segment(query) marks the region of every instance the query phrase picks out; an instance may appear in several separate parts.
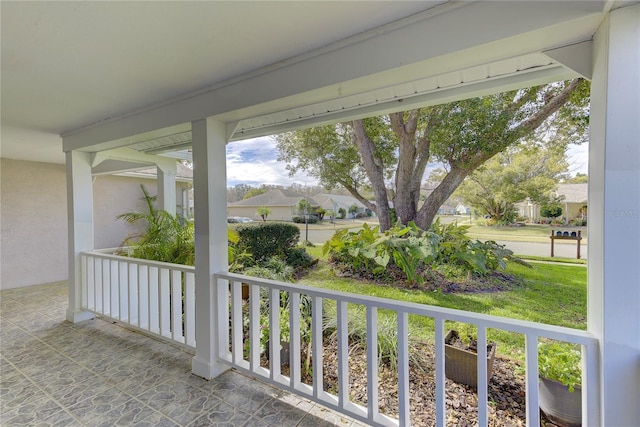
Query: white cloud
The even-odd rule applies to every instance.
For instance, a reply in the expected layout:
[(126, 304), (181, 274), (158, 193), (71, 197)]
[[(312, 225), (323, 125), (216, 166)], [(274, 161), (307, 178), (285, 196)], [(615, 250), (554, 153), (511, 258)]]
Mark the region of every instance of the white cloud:
[(285, 162), (277, 160), (278, 154), (275, 144), (270, 137), (260, 137), (227, 144), (227, 186), (234, 186), (241, 183), (257, 186), (264, 184), (288, 186), (294, 183), (306, 185), (317, 185), (317, 180), (302, 173), (289, 177)]

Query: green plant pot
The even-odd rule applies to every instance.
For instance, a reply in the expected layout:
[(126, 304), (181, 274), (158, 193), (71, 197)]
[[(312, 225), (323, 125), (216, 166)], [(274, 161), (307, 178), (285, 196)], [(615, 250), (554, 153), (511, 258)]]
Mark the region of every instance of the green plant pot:
[[(454, 330), (450, 330), (445, 337), (445, 371), (446, 377), (458, 383), (464, 384), (476, 389), (478, 384), (477, 377), (477, 353), (448, 344), (459, 334)], [(491, 379), (495, 355), (496, 347), (495, 343), (488, 343), (491, 347), (487, 354), (487, 382)]]
[(539, 386), (539, 404), (542, 411), (547, 418), (555, 424), (561, 427), (577, 427), (582, 425), (582, 410), (581, 387), (575, 385), (573, 393), (569, 391), (568, 387), (556, 381), (544, 377), (540, 377)]

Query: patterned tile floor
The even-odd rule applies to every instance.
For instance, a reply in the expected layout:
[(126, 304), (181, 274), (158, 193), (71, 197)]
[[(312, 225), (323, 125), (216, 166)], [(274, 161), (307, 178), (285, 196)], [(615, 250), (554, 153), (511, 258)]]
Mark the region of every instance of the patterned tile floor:
[(0, 291), (0, 425), (7, 426), (217, 426), (363, 426), (357, 422), (330, 411), (319, 405), (271, 387), (231, 370), (208, 382), (190, 373), (191, 354), (177, 347), (129, 330), (105, 320), (97, 319), (75, 324), (66, 321), (67, 291), (66, 282)]

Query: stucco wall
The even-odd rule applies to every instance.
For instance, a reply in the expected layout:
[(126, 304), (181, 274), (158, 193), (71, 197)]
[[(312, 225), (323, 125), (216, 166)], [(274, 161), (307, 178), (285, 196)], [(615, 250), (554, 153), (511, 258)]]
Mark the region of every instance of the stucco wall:
[(67, 255), (67, 228), (66, 175), (64, 165), (1, 159), (0, 170), (0, 189), (1, 253), (0, 288), (2, 289), (64, 280), (68, 278)]
[[(67, 249), (66, 169), (64, 165), (3, 159), (0, 164), (0, 289), (5, 289), (64, 280), (68, 278)], [(99, 176), (94, 178), (94, 248), (117, 247), (134, 229), (122, 221), (118, 221), (114, 218), (121, 213), (142, 208), (140, 184), (144, 184), (151, 194), (156, 194), (156, 180), (114, 176)], [(182, 202), (182, 189), (188, 186), (184, 183), (177, 183), (177, 204)]]

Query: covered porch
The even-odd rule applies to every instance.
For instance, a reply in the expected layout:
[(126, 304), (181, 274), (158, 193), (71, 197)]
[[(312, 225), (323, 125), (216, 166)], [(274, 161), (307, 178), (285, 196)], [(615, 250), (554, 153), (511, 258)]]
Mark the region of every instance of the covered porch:
[[(633, 426), (640, 417), (638, 384), (640, 380), (640, 272), (637, 261), (640, 257), (640, 157), (638, 116), (640, 112), (640, 6), (634, 2), (427, 2), (414, 11), (416, 2), (390, 20), (383, 11), (352, 33), (348, 23), (336, 26), (337, 41), (322, 38), (323, 28), (297, 34), (310, 40), (309, 47), (281, 51), (257, 64), (249, 60), (234, 74), (223, 68), (215, 81), (200, 75), (199, 87), (155, 97), (153, 87), (125, 105), (111, 105), (111, 110), (96, 108), (87, 116), (82, 103), (74, 104), (77, 116), (49, 124), (61, 137), (66, 159), (68, 203), (68, 301), (64, 329), (82, 332), (97, 314), (125, 322), (194, 351), (188, 371), (215, 384), (238, 373), (228, 373), (231, 367), (309, 400), (373, 425), (409, 425), (406, 341), (408, 315), (426, 316), (435, 319), (437, 425), (446, 425), (443, 340), (444, 320), (457, 320), (477, 325), (481, 345), (486, 339), (486, 328), (501, 328), (526, 335), (527, 425), (539, 425), (537, 343), (539, 337), (550, 337), (583, 345), (583, 419), (586, 425)], [(588, 331), (584, 332), (451, 311), (319, 291), (227, 274), (225, 145), (231, 141), (429, 105), (577, 77), (591, 79), (591, 130), (589, 180), (589, 272)], [(315, 365), (313, 386), (301, 384), (295, 371), (288, 378), (280, 374), (278, 362), (268, 371), (243, 356), (240, 295), (241, 282), (250, 283), (253, 295), (265, 288), (274, 307), (282, 290), (296, 302), (302, 292), (314, 299), (314, 339), (319, 340), (322, 299), (335, 300), (339, 322), (344, 322), (347, 303), (366, 306), (369, 332), (375, 331), (378, 309), (396, 312), (401, 355), (398, 374), (399, 418), (381, 417), (374, 403), (355, 407), (344, 392), (332, 397), (323, 391), (320, 365)], [(93, 196), (92, 177), (101, 158), (120, 160), (128, 155), (154, 163), (146, 156), (191, 146), (194, 165), (196, 264), (193, 271), (126, 261), (94, 252)], [(478, 425), (488, 425), (485, 365), (479, 362)], [(375, 402), (377, 355), (369, 354), (369, 402)], [(76, 13), (90, 23), (95, 15), (76, 11), (42, 10), (61, 20)], [(158, 5), (158, 18), (196, 19), (198, 13), (184, 17)], [(342, 361), (348, 359), (343, 326), (338, 349)], [(279, 9), (288, 22), (274, 12), (272, 17), (285, 26), (297, 16)], [(158, 165), (160, 178), (170, 187), (172, 172)], [(163, 206), (171, 207), (176, 194), (162, 190)], [(338, 373), (344, 389), (348, 388), (348, 370), (343, 366)], [(291, 330), (299, 328), (299, 313), (289, 312)], [(18, 109), (10, 111), (13, 124), (25, 125)], [(321, 342), (314, 342), (314, 363), (321, 361)], [(127, 76), (129, 90), (143, 78)], [(254, 352), (257, 333), (254, 321), (250, 331)], [(290, 419), (293, 426), (308, 416), (297, 414)], [(37, 342), (38, 350), (48, 354), (49, 344)], [(323, 16), (328, 26), (337, 17), (329, 13)], [(203, 54), (209, 47), (206, 40), (197, 45)], [(300, 352), (294, 340), (291, 344), (293, 358)], [(234, 36), (219, 36), (230, 46)], [(183, 40), (182, 51), (196, 38)], [(176, 364), (184, 369), (186, 355)], [(394, 10), (396, 3), (389, 3), (387, 12)], [(283, 40), (273, 40), (273, 49)], [(226, 64), (235, 64), (233, 54)], [(26, 331), (12, 329), (18, 336)]]

